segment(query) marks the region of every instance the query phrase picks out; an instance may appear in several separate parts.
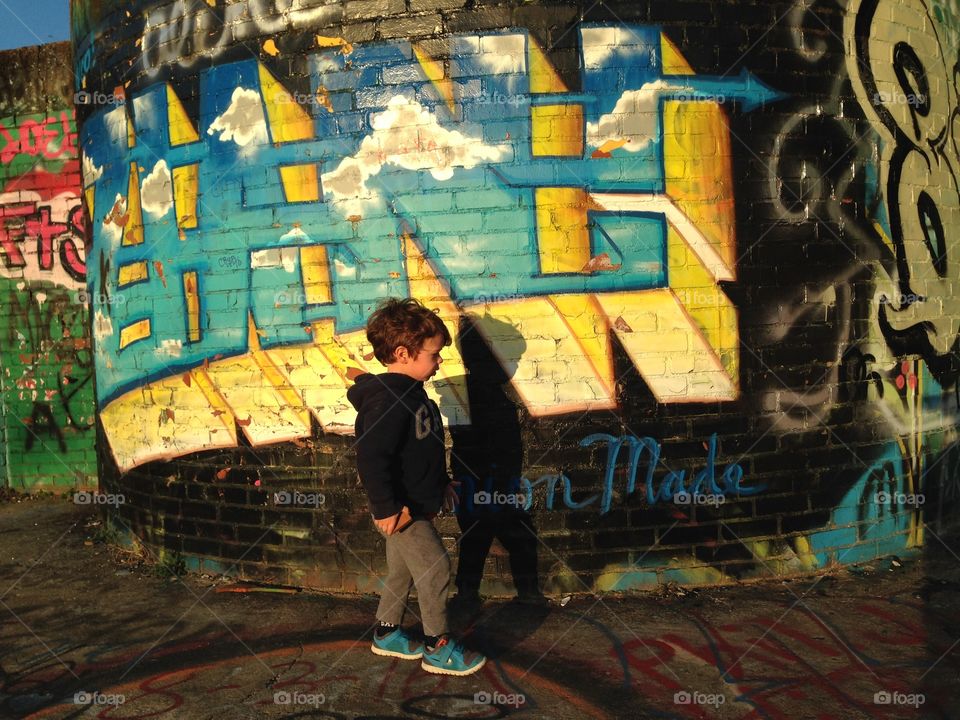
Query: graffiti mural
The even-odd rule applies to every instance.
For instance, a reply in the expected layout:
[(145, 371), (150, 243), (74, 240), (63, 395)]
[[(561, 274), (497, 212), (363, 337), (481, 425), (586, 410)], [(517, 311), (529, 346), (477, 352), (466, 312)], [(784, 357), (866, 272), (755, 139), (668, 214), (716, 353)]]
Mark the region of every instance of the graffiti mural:
[[(847, 21), (857, 29), (857, 52), (850, 59), (854, 84), (860, 104), (883, 139), (878, 188), (887, 216), (877, 221), (885, 241), (893, 245), (898, 263), (891, 279), (896, 289), (880, 307), (880, 323), (890, 343), (921, 354), (937, 378), (956, 370), (957, 331), (950, 320), (958, 299), (952, 294), (948, 279), (956, 274), (954, 251), (949, 246), (960, 212), (956, 172), (960, 169), (953, 120), (958, 112), (958, 93), (948, 48), (938, 36), (937, 25), (924, 2), (917, 0), (891, 5), (897, 17), (926, 17), (925, 33), (908, 32), (895, 18), (877, 18), (878, 2), (854, 3)], [(893, 45), (893, 57), (884, 49)]]
[[(237, 425), (254, 446), (310, 435), (310, 414), (328, 431), (351, 430), (354, 412), (342, 401), (351, 372), (376, 369), (364, 345), (363, 322), (378, 298), (389, 295), (429, 297), (451, 324), (463, 308), (483, 309), (478, 328), (510, 373), (515, 391), (533, 416), (617, 407), (610, 334), (614, 335), (661, 403), (736, 399), (739, 395), (736, 310), (718, 284), (736, 274), (728, 144), (723, 104), (736, 102), (747, 112), (780, 96), (746, 72), (731, 78), (695, 75), (676, 48), (655, 28), (632, 26), (628, 31), (585, 25), (580, 30), (583, 93), (569, 92), (532, 36), (522, 32), (450, 37), (447, 74), (420, 46), (405, 42), (334, 48), (310, 55), (312, 92), (293, 95), (261, 64), (247, 60), (203, 71), (199, 127), (195, 127), (170, 84), (158, 84), (92, 116), (84, 125), (84, 148), (96, 257), (88, 278), (94, 305), (98, 397), (107, 436), (120, 468), (199, 449), (237, 444)], [(450, 424), (468, 421), (461, 360), (448, 356), (440, 388)], [(521, 330), (516, 348), (493, 335), (499, 322)], [(632, 68), (615, 83), (606, 82), (606, 67)], [(721, 148), (708, 155), (698, 143)]]
[[(796, 3), (788, 16), (795, 68), (829, 78), (814, 96), (790, 98), (785, 115), (772, 124), (775, 134), (769, 156), (757, 153), (766, 170), (769, 226), (755, 242), (755, 253), (775, 260), (776, 286), (752, 293), (744, 324), (760, 326), (755, 334), (746, 333), (744, 343), (757, 374), (746, 390), (770, 434), (787, 448), (830, 446), (831, 462), (810, 461), (811, 467), (775, 480), (770, 493), (799, 482), (810, 488), (811, 508), (828, 507), (830, 511), (784, 521), (784, 528), (804, 534), (790, 546), (801, 562), (817, 567), (918, 548), (924, 543), (924, 504), (903, 500), (923, 497), (931, 459), (956, 435), (957, 339), (949, 336), (952, 298), (944, 283), (950, 275), (947, 225), (958, 208), (952, 176), (956, 155), (952, 147), (953, 90), (942, 93), (942, 106), (930, 105), (929, 88), (948, 81), (935, 76), (957, 54), (957, 23), (942, 10), (922, 2)], [(825, 26), (838, 41), (842, 36), (853, 53), (818, 34)], [(926, 18), (923, 34), (903, 30), (918, 17)], [(757, 278), (741, 266), (741, 277), (748, 283)]]
[[(856, 370), (863, 390), (876, 399), (897, 435), (905, 472), (895, 474), (902, 486), (897, 498), (924, 497), (927, 460), (956, 438), (955, 423), (960, 406), (955, 398), (960, 360), (956, 323), (949, 319), (958, 309), (950, 278), (956, 276), (953, 230), (960, 219), (957, 173), (960, 167), (954, 121), (958, 113), (958, 94), (954, 67), (960, 40), (960, 25), (937, 4), (915, 0), (893, 4), (869, 0), (852, 4), (845, 19), (845, 34), (855, 40), (855, 51), (847, 59), (852, 88), (870, 126), (878, 139), (879, 157), (868, 163), (870, 204), (875, 207), (871, 226), (882, 261), (872, 265), (875, 284), (871, 355), (852, 348), (864, 370)], [(911, 513), (910, 545), (922, 543), (924, 513), (917, 503), (896, 505)], [(905, 18), (924, 18), (923, 31), (906, 33), (900, 22)]]
[(5, 434), (9, 455), (20, 458), (6, 467), (7, 483), (21, 490), (47, 485), (88, 483), (96, 474), (92, 429), (94, 417), (88, 308), (84, 291), (86, 276), (85, 243), (86, 220), (79, 196), (81, 187), (76, 125), (72, 108), (44, 114), (24, 114), (0, 119), (0, 296), (5, 312), (1, 330), (5, 349), (0, 353)]
[(78, 196), (79, 176), (76, 127), (72, 110), (64, 110), (48, 117), (34, 116), (0, 119), (0, 138), (4, 143), (0, 151), (0, 159), (4, 180), (0, 194), (0, 276), (35, 281), (46, 281), (72, 289), (81, 289), (85, 280), (84, 237), (84, 217)]
[[(811, 571), (924, 547), (931, 517), (944, 527), (955, 513), (953, 471), (960, 397), (952, 228), (959, 220), (956, 63), (960, 25), (951, 5), (933, 0), (800, 0), (759, 4), (499, 3), (412, 13), (399, 1), (373, 11), (359, 4), (269, 1), (188, 3), (74, 0), (75, 82), (79, 92), (82, 212), (45, 215), (41, 201), (21, 208), (37, 243), (0, 238), (0, 256), (9, 272), (30, 267), (24, 247), (37, 247), (37, 270), (86, 277), (102, 476), (114, 493), (143, 482), (172, 510), (117, 509), (137, 535), (189, 556), (239, 554), (240, 526), (271, 525), (270, 491), (324, 492), (331, 505), (310, 517), (281, 514), (283, 529), (254, 547), (243, 573), (262, 580), (283, 566), (293, 577), (353, 589), (375, 583), (369, 564), (346, 553), (353, 541), (375, 545), (351, 465), (355, 414), (344, 396), (359, 373), (381, 371), (364, 336), (364, 320), (384, 296), (415, 296), (439, 313), (455, 337), (428, 392), (438, 402), (450, 437), (450, 466), (469, 511), (514, 513), (539, 543), (546, 590), (616, 590), (662, 582), (721, 582)], [(36, 117), (27, 128), (9, 126), (12, 162), (28, 162), (60, 148), (62, 125)], [(320, 533), (337, 551), (323, 571), (285, 546), (287, 532)], [(67, 239), (76, 229), (89, 235), (89, 260)], [(201, 534), (197, 521), (221, 525), (216, 541)], [(40, 405), (27, 414), (39, 428), (51, 425)]]

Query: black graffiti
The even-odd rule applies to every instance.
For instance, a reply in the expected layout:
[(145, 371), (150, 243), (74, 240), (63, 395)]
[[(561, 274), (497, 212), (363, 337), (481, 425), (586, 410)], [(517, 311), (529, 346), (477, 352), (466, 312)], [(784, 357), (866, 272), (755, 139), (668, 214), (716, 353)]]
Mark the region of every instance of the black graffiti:
[[(946, 63), (949, 54), (937, 34), (936, 25), (929, 13), (919, 16), (925, 27), (914, 40), (913, 32), (895, 31), (892, 55), (875, 52), (870, 39), (885, 32), (887, 18), (881, 14), (881, 0), (864, 0), (858, 11), (854, 31), (858, 72), (872, 110), (892, 137), (889, 170), (883, 190), (888, 210), (890, 238), (894, 247), (900, 296), (910, 299), (899, 307), (881, 303), (877, 317), (885, 339), (894, 354), (918, 354), (924, 357), (933, 376), (945, 388), (955, 383), (960, 369), (960, 338), (946, 314), (939, 311), (941, 299), (949, 292), (947, 278), (951, 273), (947, 244), (952, 228), (938, 205), (952, 203), (958, 188), (955, 120), (959, 109), (955, 100), (960, 65), (954, 64), (950, 78)], [(925, 258), (911, 252), (910, 243), (922, 237), (927, 252)], [(901, 95), (880, 92), (880, 88), (895, 79)], [(936, 282), (930, 280), (927, 267), (936, 272)], [(924, 191), (922, 186), (937, 187), (936, 194)]]
[[(93, 366), (89, 330), (87, 326), (88, 309), (76, 303), (70, 293), (64, 290), (48, 289), (44, 291), (28, 289), (22, 292), (9, 291), (7, 304), (12, 320), (7, 324), (6, 341), (8, 349), (21, 349), (22, 358), (34, 374), (52, 365), (56, 366), (56, 387), (51, 383), (47, 390), (56, 390), (67, 424), (84, 432), (93, 428), (92, 407), (77, 407), (80, 392), (93, 380)], [(35, 403), (31, 421), (42, 420), (41, 429), (51, 424), (57, 425), (57, 434), (62, 433), (49, 405), (38, 410)], [(27, 450), (31, 449), (34, 439), (28, 435)], [(91, 418), (88, 422), (83, 419), (85, 415)]]
[(870, 384), (872, 383), (880, 398), (883, 398), (884, 392), (883, 380), (879, 373), (868, 368), (877, 361), (874, 355), (867, 353), (863, 353), (856, 347), (851, 347), (842, 356), (840, 376), (841, 384), (841, 399), (849, 401), (861, 401), (866, 400)]
[[(857, 528), (857, 540), (863, 540), (874, 524), (886, 516), (892, 517), (899, 513), (899, 508), (892, 503), (886, 502), (878, 502), (877, 498), (885, 495), (892, 497), (898, 493), (898, 469), (892, 461), (886, 460), (879, 465), (875, 465), (870, 469), (856, 506), (858, 519)], [(876, 507), (876, 520), (872, 523), (867, 523), (871, 518), (870, 512)]]
[(107, 254), (101, 249), (99, 257), (99, 265), (100, 269), (99, 278), (100, 295), (104, 304), (110, 304), (110, 289), (109, 285), (111, 262)]
[(90, 430), (94, 424), (92, 407), (83, 408), (90, 412), (89, 420), (84, 420), (82, 416), (75, 414), (75, 397), (93, 380), (93, 359), (89, 347), (85, 349), (76, 348), (70, 363), (61, 365), (58, 370), (58, 395), (60, 399), (62, 408), (69, 421), (70, 425), (84, 431)]
[[(916, 102), (908, 103), (911, 110), (912, 120), (917, 140), (921, 140), (921, 131), (917, 115), (924, 117), (928, 116), (930, 111), (930, 87), (923, 64), (913, 48), (904, 42), (898, 42), (894, 49), (894, 71), (904, 95), (915, 98)], [(911, 77), (915, 81), (916, 86), (910, 81)]]
[(67, 448), (61, 431), (54, 417), (49, 404), (35, 401), (30, 420), (30, 424), (26, 438), (26, 450), (30, 451), (37, 440), (43, 442), (40, 436), (42, 432), (57, 441), (61, 452), (66, 452)]
[(926, 191), (922, 191), (918, 198), (918, 211), (920, 218), (921, 227), (925, 228), (924, 241), (931, 256), (934, 268), (940, 277), (945, 277), (947, 272), (947, 255), (945, 233), (942, 221), (936, 203)]

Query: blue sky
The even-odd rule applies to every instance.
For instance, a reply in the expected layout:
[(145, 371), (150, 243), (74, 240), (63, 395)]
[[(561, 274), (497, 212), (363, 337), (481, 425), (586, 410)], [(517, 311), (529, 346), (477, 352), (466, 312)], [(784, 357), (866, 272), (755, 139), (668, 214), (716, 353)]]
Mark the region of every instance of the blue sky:
[(0, 50), (47, 43), (69, 39), (69, 0), (0, 0)]

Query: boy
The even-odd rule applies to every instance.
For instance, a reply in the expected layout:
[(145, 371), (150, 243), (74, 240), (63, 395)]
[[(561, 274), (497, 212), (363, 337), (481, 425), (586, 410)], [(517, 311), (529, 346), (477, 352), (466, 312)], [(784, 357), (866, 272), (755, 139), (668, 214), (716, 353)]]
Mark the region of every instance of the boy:
[[(359, 376), (346, 395), (358, 412), (356, 427), (357, 467), (377, 529), (386, 536), (387, 575), (377, 612), (378, 624), (371, 647), (374, 654), (413, 660), (422, 658), (421, 665), (428, 673), (468, 675), (479, 670), (487, 659), (448, 637), (446, 603), (450, 579), (450, 560), (432, 521), (443, 504), (453, 505), (457, 494), (447, 474), (443, 424), (437, 405), (427, 397), (422, 384), (436, 373), (442, 361), (440, 350), (452, 342), (449, 332), (438, 316), (415, 300), (390, 298), (381, 303), (368, 320), (367, 335), (377, 359), (388, 368), (385, 374)], [(422, 644), (400, 626), (409, 592), (416, 586), (425, 639)]]

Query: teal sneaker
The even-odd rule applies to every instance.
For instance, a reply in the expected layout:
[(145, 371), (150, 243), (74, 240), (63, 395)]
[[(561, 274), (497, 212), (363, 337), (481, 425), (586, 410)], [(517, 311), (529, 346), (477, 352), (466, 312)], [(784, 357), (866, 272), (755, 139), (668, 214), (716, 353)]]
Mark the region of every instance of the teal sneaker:
[(486, 662), (486, 658), (482, 654), (465, 649), (461, 642), (451, 640), (446, 636), (442, 636), (433, 651), (424, 646), (421, 667), (426, 671), (431, 673), (460, 676), (469, 675), (481, 669)]
[(402, 627), (398, 627), (383, 637), (378, 637), (375, 632), (371, 647), (371, 651), (376, 655), (413, 660), (421, 658), (423, 654), (423, 646), (421, 642), (412, 638)]

